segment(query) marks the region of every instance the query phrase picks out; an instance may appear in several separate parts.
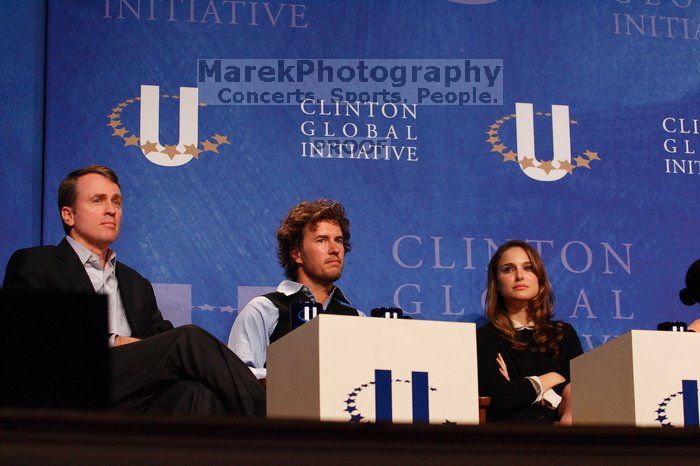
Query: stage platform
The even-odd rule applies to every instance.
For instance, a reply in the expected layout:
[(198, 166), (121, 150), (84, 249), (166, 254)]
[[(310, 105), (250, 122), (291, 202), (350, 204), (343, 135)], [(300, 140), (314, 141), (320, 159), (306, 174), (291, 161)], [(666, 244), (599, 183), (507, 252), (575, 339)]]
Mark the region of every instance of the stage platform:
[(297, 464), (306, 465), (330, 464), (347, 465), (370, 464), (395, 465), (456, 464), (633, 464), (697, 464), (700, 460), (700, 428), (569, 428), (545, 426), (495, 424), (482, 426), (359, 424), (280, 421), (248, 421), (229, 418), (212, 418), (173, 416), (144, 416), (97, 412), (2, 409), (0, 413), (0, 465), (115, 465), (126, 466), (149, 465)]

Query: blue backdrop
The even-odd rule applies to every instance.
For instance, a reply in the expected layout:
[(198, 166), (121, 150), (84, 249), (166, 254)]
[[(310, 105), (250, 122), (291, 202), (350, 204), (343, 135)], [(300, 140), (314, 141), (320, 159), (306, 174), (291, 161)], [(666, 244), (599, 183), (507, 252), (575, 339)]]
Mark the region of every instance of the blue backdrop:
[[(15, 74), (17, 111), (3, 121), (2, 137), (23, 141), (0, 164), (9, 185), (3, 187), (2, 202), (20, 211), (3, 214), (3, 260), (19, 245), (59, 242), (62, 232), (55, 205), (56, 186), (69, 170), (92, 163), (110, 165), (120, 176), (126, 203), (123, 232), (115, 247), (120, 259), (156, 283), (174, 284), (192, 320), (225, 340), (248, 286), (275, 286), (283, 277), (275, 257), (275, 230), (289, 208), (301, 200), (327, 197), (343, 201), (350, 217), (353, 244), (340, 285), (354, 304), (365, 311), (380, 305), (399, 305), (419, 319), (479, 321), (488, 260), (498, 244), (513, 238), (527, 239), (542, 251), (558, 300), (556, 316), (575, 325), (587, 349), (633, 328), (653, 328), (659, 320), (694, 320), (699, 312), (680, 305), (677, 295), (689, 264), (700, 255), (699, 127), (700, 5), (692, 2), (596, 1), (333, 1), (265, 2), (100, 0), (88, 2), (48, 1), (46, 24), (46, 71), (40, 70), (43, 42), (23, 31), (8, 32), (12, 41), (37, 43), (18, 59), (4, 58)], [(493, 89), (503, 89), (499, 102), (481, 105), (422, 102), (414, 107), (410, 96), (371, 114), (367, 105), (359, 113), (323, 115), (321, 109), (293, 104), (222, 105), (198, 71), (201, 59), (263, 65), (305, 59), (351, 66), (364, 59), (390, 67), (486, 61), (503, 66)], [(366, 133), (368, 124), (376, 126), (380, 144), (388, 141), (402, 157), (310, 157), (310, 143), (322, 147), (324, 124), (337, 140), (346, 123)], [(158, 144), (145, 137), (144, 118), (153, 120), (153, 110), (143, 110), (142, 85), (159, 86)], [(223, 83), (233, 92), (295, 89), (275, 76), (267, 81)], [(41, 5), (16, 7), (18, 17), (43, 31)], [(473, 74), (468, 82), (430, 85), (433, 92), (470, 92), (477, 78)], [(181, 89), (199, 87), (201, 105), (181, 117), (179, 107), (189, 101)], [(30, 94), (45, 81), (46, 114)], [(359, 78), (337, 84), (347, 93), (363, 89)], [(45, 114), (43, 164), (36, 125)], [(180, 125), (197, 123), (195, 148)], [(43, 217), (35, 203), (43, 168)], [(411, 89), (385, 82), (375, 86), (409, 94)], [(527, 143), (534, 141), (535, 158), (528, 154)], [(416, 112), (402, 119), (404, 109)]]
[(0, 263), (4, 265), (16, 248), (35, 246), (41, 242), (42, 200), (42, 182), (43, 178), (42, 153), (45, 15), (43, 2), (35, 1), (2, 3), (3, 13), (0, 17), (0, 42), (3, 46), (3, 52), (0, 56), (1, 71), (0, 76), (0, 86), (3, 104), (0, 108), (2, 125), (0, 129), (0, 146), (3, 156), (0, 160), (0, 220), (2, 224), (0, 231)]

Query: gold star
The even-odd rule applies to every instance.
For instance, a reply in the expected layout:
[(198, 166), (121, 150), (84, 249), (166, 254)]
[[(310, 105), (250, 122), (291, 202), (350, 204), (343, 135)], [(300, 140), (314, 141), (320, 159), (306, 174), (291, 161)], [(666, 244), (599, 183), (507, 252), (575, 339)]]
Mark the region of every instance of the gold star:
[(492, 124), (491, 126), (490, 124), (490, 129), (492, 129), (496, 130), (501, 126), (498, 124)]
[(547, 174), (553, 170), (552, 162), (551, 161), (548, 161), (540, 163), (539, 168), (541, 169)]
[(114, 129), (114, 131), (111, 136), (115, 136), (124, 137), (127, 131), (126, 128), (121, 128), (119, 129)]
[(134, 100), (139, 101), (140, 101), (140, 97), (135, 97)]
[(498, 119), (500, 120), (496, 120), (496, 124), (497, 123), (500, 125), (502, 125), (504, 121), (503, 119)]
[(180, 153), (175, 145), (165, 145), (164, 150), (161, 152), (165, 154), (172, 160), (176, 155), (180, 154)]
[(206, 140), (201, 142), (201, 143), (203, 147), (203, 151), (209, 151), (217, 153), (219, 153), (218, 149), (217, 149), (219, 144), (215, 144), (209, 141), (210, 140)]
[(507, 121), (511, 119), (511, 117), (509, 116), (505, 116), (501, 118), (503, 119), (501, 120)]
[(572, 165), (567, 161), (561, 161), (563, 162), (559, 162), (559, 169), (565, 170), (568, 174), (572, 174), (573, 172), (574, 166)]
[(144, 154), (148, 154), (152, 152), (156, 152), (158, 151), (156, 143), (155, 143), (148, 141), (146, 143), (141, 145), (141, 148)]
[(230, 144), (230, 143), (227, 136), (223, 136), (216, 133), (213, 135), (214, 138), (218, 144)]
[(551, 116), (551, 113), (547, 112), (543, 114), (546, 116)]
[(134, 99), (128, 99), (125, 101), (129, 104), (133, 103), (134, 101)]
[(198, 149), (196, 144), (191, 144), (193, 145), (185, 145), (185, 152), (183, 153), (191, 155), (196, 159), (198, 159), (198, 156), (202, 151)]
[(589, 162), (590, 164), (590, 161), (580, 156), (577, 156), (575, 159), (577, 168), (578, 167), (584, 167), (590, 169)]
[(492, 144), (500, 140), (499, 137), (491, 135), (487, 140), (487, 142), (492, 143)]
[(517, 155), (518, 154), (511, 150), (503, 154), (503, 160), (504, 162), (509, 161), (516, 161)]
[(167, 98), (171, 97), (169, 96), (171, 95), (163, 94), (162, 97)]
[(112, 109), (113, 113), (119, 114), (120, 113), (121, 113), (122, 108), (118, 106)]
[(179, 95), (173, 95), (172, 98), (175, 99), (179, 99)]
[(208, 105), (205, 103), (200, 102), (198, 105), (201, 107), (204, 107)]
[(539, 116), (543, 115), (543, 113), (541, 112), (536, 112), (535, 114)]
[(109, 127), (115, 128), (119, 126), (121, 126), (121, 122), (118, 120), (112, 120), (105, 126), (111, 126)]
[(489, 135), (490, 136), (492, 136), (498, 133), (498, 131), (494, 129), (491, 129), (487, 132), (485, 133)]
[(533, 164), (533, 160), (532, 158), (524, 157), (519, 163), (523, 170), (524, 169), (529, 168), (534, 166)]
[(124, 139), (125, 143), (124, 146), (137, 146), (138, 148), (138, 143), (139, 139), (137, 136), (133, 135), (132, 136), (125, 138)]
[(114, 112), (113, 113), (107, 116), (107, 117), (111, 119), (115, 119), (119, 117), (119, 114)]
[(506, 147), (505, 145), (501, 144), (495, 144), (492, 149), (491, 152), (498, 152), (502, 154)]
[(600, 160), (600, 157), (599, 157), (597, 152), (593, 152), (588, 150), (586, 150), (582, 153), (587, 156), (589, 160)]
[(510, 117), (515, 118), (518, 116), (515, 114), (511, 114)]
[(578, 121), (576, 120), (570, 120), (570, 123), (574, 125), (578, 124)]

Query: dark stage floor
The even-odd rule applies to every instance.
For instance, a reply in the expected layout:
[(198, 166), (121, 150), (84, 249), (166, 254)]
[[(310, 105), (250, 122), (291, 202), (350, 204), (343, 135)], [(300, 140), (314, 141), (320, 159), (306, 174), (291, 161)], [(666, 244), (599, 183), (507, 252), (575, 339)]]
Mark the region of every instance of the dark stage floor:
[(402, 465), (427, 464), (614, 464), (698, 464), (700, 460), (700, 429), (622, 428), (612, 427), (560, 428), (547, 426), (495, 425), (482, 426), (355, 424), (284, 421), (248, 421), (226, 418), (162, 417), (93, 412), (0, 409), (0, 464), (23, 465), (65, 464), (105, 466), (115, 464), (126, 466), (165, 464), (171, 465), (266, 464), (398, 464)]

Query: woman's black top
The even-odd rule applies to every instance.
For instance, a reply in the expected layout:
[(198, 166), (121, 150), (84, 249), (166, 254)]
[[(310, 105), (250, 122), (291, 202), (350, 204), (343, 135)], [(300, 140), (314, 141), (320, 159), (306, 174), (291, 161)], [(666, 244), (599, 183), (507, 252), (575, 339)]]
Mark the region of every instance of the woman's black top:
[[(498, 420), (518, 422), (552, 422), (558, 419), (557, 411), (533, 402), (538, 396), (530, 380), (524, 377), (539, 376), (549, 372), (556, 372), (562, 375), (568, 383), (570, 376), (569, 361), (583, 353), (579, 338), (571, 325), (563, 323), (564, 336), (559, 349), (559, 358), (555, 359), (552, 354), (544, 354), (537, 351), (532, 329), (516, 330), (517, 339), (527, 344), (527, 349), (520, 351), (513, 350), (494, 326), (490, 323), (477, 330), (477, 340), (479, 391), (480, 396), (491, 396), (491, 402), (488, 412), (488, 419), (493, 421)], [(500, 372), (496, 359), (499, 352), (502, 356), (508, 369), (510, 381), (506, 380)], [(553, 389), (560, 395), (566, 383), (562, 383)]]

